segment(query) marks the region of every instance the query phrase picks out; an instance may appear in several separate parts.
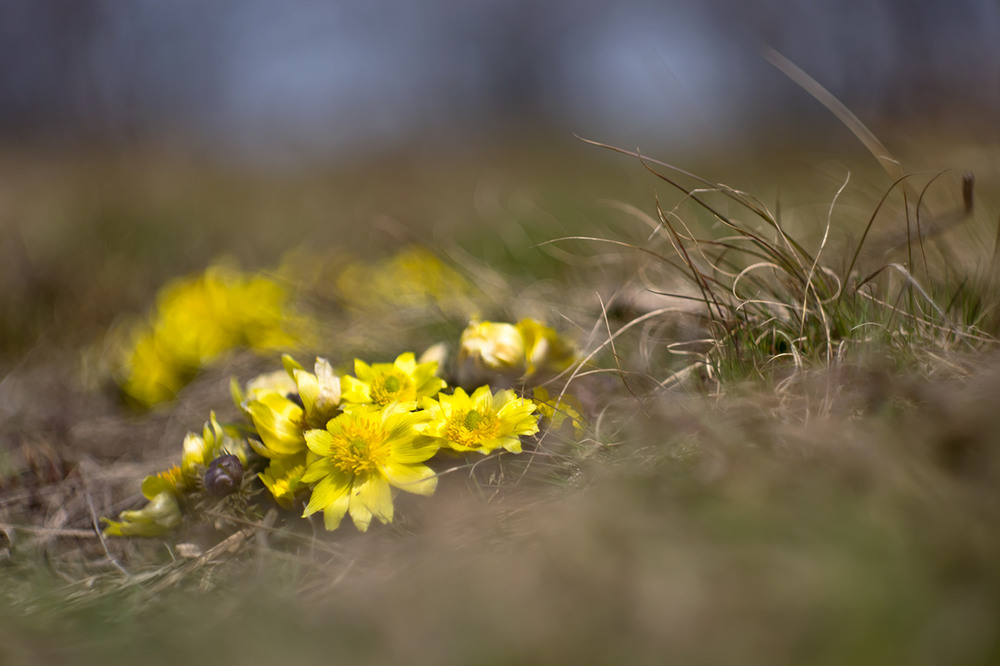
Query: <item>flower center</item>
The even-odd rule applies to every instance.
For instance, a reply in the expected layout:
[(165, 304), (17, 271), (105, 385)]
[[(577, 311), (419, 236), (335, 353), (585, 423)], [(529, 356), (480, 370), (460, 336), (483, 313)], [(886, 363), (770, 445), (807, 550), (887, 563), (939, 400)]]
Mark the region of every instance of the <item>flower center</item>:
[(500, 420), (493, 411), (482, 412), (474, 410), (454, 412), (445, 427), (445, 438), (452, 442), (471, 448), (476, 448), (484, 442), (494, 439), (498, 436), (500, 428)]
[(370, 394), (373, 403), (384, 406), (394, 401), (407, 401), (415, 399), (416, 392), (413, 380), (406, 374), (396, 369), (392, 369), (385, 373), (379, 374), (373, 377), (370, 387)]
[(389, 458), (390, 447), (386, 445), (386, 435), (378, 422), (364, 419), (357, 419), (344, 423), (340, 434), (335, 434), (330, 453), (331, 461), (337, 468), (346, 473), (356, 475), (372, 472)]
[(181, 481), (182, 477), (182, 472), (180, 466), (175, 465), (168, 469), (157, 473), (156, 476), (176, 488)]

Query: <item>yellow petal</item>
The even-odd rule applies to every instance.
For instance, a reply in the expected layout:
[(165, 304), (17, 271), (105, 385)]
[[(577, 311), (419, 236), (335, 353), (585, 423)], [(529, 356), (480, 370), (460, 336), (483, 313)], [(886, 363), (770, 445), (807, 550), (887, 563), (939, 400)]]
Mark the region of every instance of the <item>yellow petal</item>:
[(408, 375), (412, 375), (417, 367), (414, 353), (410, 352), (405, 352), (397, 357), (393, 365)]
[[(264, 444), (279, 455), (291, 455), (305, 449), (305, 442), (299, 422), (302, 416), (302, 409), (290, 401), (280, 396), (267, 396), (262, 400), (252, 401), (248, 406), (248, 411)], [(278, 405), (282, 412), (277, 411), (265, 402), (266, 398), (276, 397), (292, 406)]]
[(428, 363), (435, 363), (435, 371), (444, 365), (447, 360), (448, 354), (448, 348), (445, 343), (439, 342), (426, 349), (418, 360), (418, 364), (421, 365)]
[(303, 369), (302, 365), (298, 363), (295, 359), (288, 354), (283, 354), (281, 358), (283, 366), (287, 374), (294, 379), (294, 371)]
[(350, 500), (350, 495), (347, 493), (339, 497), (332, 503), (323, 509), (325, 529), (329, 531), (337, 529), (348, 509)]
[(181, 469), (186, 474), (193, 474), (197, 466), (206, 464), (204, 459), (207, 448), (204, 438), (194, 433), (189, 433), (184, 437), (182, 448)]
[(432, 414), (423, 410), (415, 412), (408, 411), (417, 407), (415, 402), (407, 403), (392, 403), (385, 408), (382, 413), (382, 423), (389, 439), (406, 437), (419, 430), (417, 426), (425, 423), (430, 420)]
[(242, 410), (242, 403), (246, 400), (246, 396), (239, 381), (235, 376), (231, 376), (230, 381), (230, 392), (231, 398), (236, 407)]
[(315, 376), (301, 369), (293, 369), (293, 377), (298, 388), (298, 392), (307, 413), (314, 411), (315, 405), (320, 393), (319, 382)]
[[(492, 411), (494, 407), (494, 394), (489, 386), (485, 385), (477, 388), (470, 397), (472, 403), (482, 410), (488, 410)], [(498, 390), (496, 396), (502, 396), (504, 395), (513, 397), (516, 395), (512, 389)]]
[(373, 376), (373, 368), (360, 359), (355, 359), (355, 377), (366, 382), (370, 382)]
[(394, 463), (411, 464), (423, 462), (429, 459), (440, 449), (440, 445), (435, 438), (423, 435), (416, 435), (412, 438), (398, 439), (391, 442), (391, 458)]
[[(328, 475), (335, 474), (339, 471), (328, 458), (319, 458), (308, 463), (307, 467), (302, 476), (302, 482), (311, 484), (319, 480)], [(315, 455), (310, 452), (309, 455)]]
[(328, 430), (313, 429), (305, 431), (304, 438), (307, 445), (310, 450), (320, 455), (326, 455), (330, 452), (333, 442), (333, 436)]
[(391, 490), (387, 481), (378, 474), (369, 474), (367, 479), (359, 485), (355, 484), (354, 493), (369, 511), (384, 524), (393, 521), (393, 507)]
[(360, 499), (356, 491), (351, 492), (349, 504), (349, 512), (356, 528), (362, 532), (366, 532), (370, 524), (372, 517), (372, 513), (364, 504)]
[(522, 448), (520, 438), (515, 436), (507, 437), (500, 440), (502, 448), (512, 453), (522, 453)]
[(303, 514), (304, 517), (329, 506), (342, 497), (347, 495), (350, 488), (350, 479), (343, 474), (325, 476), (313, 489), (309, 501)]
[(341, 393), (340, 379), (334, 372), (330, 362), (326, 359), (321, 357), (317, 357), (314, 367), (315, 373), (319, 388), (319, 396), (317, 400), (317, 405), (320, 410), (329, 410), (338, 405), (340, 401)]
[(259, 455), (269, 459), (283, 457), (269, 449), (261, 442), (254, 438), (249, 438), (248, 442), (251, 448)]
[(437, 483), (437, 477), (434, 471), (425, 465), (404, 465), (391, 462), (380, 468), (384, 475), (390, 484), (405, 491), (422, 495), (431, 495), (435, 491)]
[(341, 395), (342, 400), (349, 402), (362, 403), (371, 403), (371, 397), (370, 388), (369, 384), (349, 375), (344, 375), (341, 379), (342, 394)]

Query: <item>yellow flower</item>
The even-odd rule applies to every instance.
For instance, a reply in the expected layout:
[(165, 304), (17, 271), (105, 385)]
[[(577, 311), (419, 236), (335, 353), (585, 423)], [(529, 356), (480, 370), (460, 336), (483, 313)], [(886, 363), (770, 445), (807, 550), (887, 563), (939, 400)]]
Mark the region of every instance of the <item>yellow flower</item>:
[(355, 376), (346, 375), (340, 379), (343, 390), (342, 399), (346, 402), (357, 404), (373, 404), (383, 407), (394, 402), (416, 402), (424, 398), (433, 396), (446, 386), (446, 382), (435, 375), (437, 368), (437, 362), (433, 361), (417, 364), (413, 352), (406, 352), (397, 357), (393, 363), (377, 363), (370, 366), (359, 359), (355, 360)]
[(258, 475), (260, 479), (279, 505), (286, 509), (290, 509), (298, 496), (306, 489), (306, 485), (301, 481), (306, 468), (307, 452), (304, 451), (293, 456), (281, 458), (272, 458), (267, 468)]
[(285, 396), (297, 391), (297, 386), (294, 381), (285, 370), (278, 370), (260, 375), (247, 382), (245, 392), (236, 377), (231, 377), (230, 384), (230, 391), (233, 402), (249, 418), (247, 406), (251, 401), (259, 399), (268, 394), (274, 393)]
[(169, 400), (201, 369), (234, 348), (242, 347), (264, 352), (292, 348), (312, 337), (314, 324), (291, 309), (291, 296), (280, 284), (264, 276), (244, 273), (226, 265), (217, 265), (207, 269), (202, 275), (175, 281), (164, 287), (158, 295), (156, 307), (149, 320), (135, 325), (128, 334), (128, 341), (114, 352), (114, 362), (122, 389), (134, 402), (147, 407)]
[(103, 532), (105, 536), (113, 536), (128, 537), (133, 536), (150, 537), (159, 536), (176, 528), (181, 524), (182, 516), (176, 494), (169, 491), (164, 491), (152, 497), (147, 505), (140, 510), (124, 511), (120, 514), (118, 521), (102, 518), (105, 525)]
[(532, 400), (541, 416), (553, 430), (558, 430), (568, 419), (572, 424), (573, 429), (577, 437), (582, 437), (585, 426), (585, 421), (583, 417), (583, 407), (577, 398), (567, 394), (553, 398), (545, 387), (536, 387), (533, 391), (533, 396)]
[(289, 355), (285, 354), (282, 359), (286, 371), (293, 380), (303, 406), (307, 427), (322, 428), (330, 418), (334, 417), (339, 410), (341, 394), (341, 385), (340, 378), (336, 376), (329, 361), (325, 358), (317, 357), (314, 366), (315, 373), (309, 373)]
[(443, 310), (447, 312), (467, 312), (476, 290), (468, 280), (428, 250), (420, 247), (410, 247), (400, 251), (393, 256), (372, 264), (352, 262), (345, 267), (337, 280), (337, 289), (344, 302), (351, 308), (363, 311), (382, 311), (396, 313), (413, 308)]
[(488, 384), (497, 387), (509, 387), (520, 381), (531, 384), (538, 381), (543, 375), (562, 372), (576, 360), (577, 354), (573, 344), (554, 330), (533, 319), (524, 319), (514, 324), (499, 322), (471, 322), (462, 333), (459, 345), (457, 375), (461, 386), (474, 386)]
[(508, 323), (482, 322), (474, 321), (462, 332), (458, 354), (458, 376), (461, 384), (468, 386), (487, 383), (510, 385), (524, 374), (526, 368), (524, 338), (518, 328)]
[(218, 422), (213, 410), (203, 428), (202, 434), (188, 433), (184, 439), (180, 469), (181, 476), (187, 486), (196, 485), (196, 479), (200, 479), (209, 463), (219, 456), (229, 454), (237, 456), (242, 464), (246, 466), (246, 444), (243, 440), (226, 431)]
[(248, 383), (245, 394), (234, 377), (230, 385), (233, 400), (253, 422), (262, 442), (249, 441), (255, 451), (267, 458), (290, 456), (305, 451), (304, 429), (321, 427), (339, 411), (340, 393), (340, 379), (335, 375), (329, 362), (323, 358), (316, 358), (314, 374), (308, 372), (288, 354), (282, 357), (285, 370), (281, 375), (269, 374), (260, 376)]
[(533, 319), (522, 319), (515, 325), (522, 337), (524, 344), (526, 363), (526, 374), (530, 377), (545, 373), (559, 373), (569, 367), (576, 359), (576, 350), (573, 344), (554, 330)]
[(103, 531), (105, 536), (129, 537), (134, 536), (150, 537), (159, 536), (176, 528), (181, 524), (182, 517), (178, 497), (185, 483), (179, 467), (175, 466), (167, 470), (145, 478), (140, 490), (149, 502), (141, 509), (121, 512), (118, 521), (102, 518), (106, 526)]
[(373, 517), (385, 524), (393, 520), (393, 506), (390, 486), (421, 495), (430, 495), (435, 491), (437, 479), (433, 471), (422, 463), (434, 455), (440, 447), (434, 439), (421, 435), (416, 428), (428, 418), (425, 412), (412, 412), (415, 403), (393, 403), (386, 407), (359, 406), (332, 419), (325, 429), (308, 430), (305, 436), (309, 449), (316, 458), (307, 468), (301, 480), (313, 486), (303, 517), (323, 510), (326, 529), (332, 530), (338, 527), (344, 515), (349, 512), (357, 530), (366, 531)]
[(306, 449), (306, 443), (303, 435), (305, 421), (303, 408), (295, 401), (279, 393), (266, 393), (258, 399), (248, 402), (246, 408), (261, 442), (251, 438), (249, 442), (254, 451), (266, 458), (286, 457), (300, 453)]
[(443, 445), (458, 451), (478, 451), (485, 454), (500, 448), (516, 453), (521, 452), (520, 436), (538, 433), (537, 418), (534, 414), (535, 404), (516, 395), (513, 390), (502, 390), (492, 394), (489, 386), (481, 386), (470, 396), (460, 388), (456, 388), (453, 395), (440, 394), (436, 400), (425, 399), (424, 406), (432, 418), (424, 428), (424, 433), (442, 440)]

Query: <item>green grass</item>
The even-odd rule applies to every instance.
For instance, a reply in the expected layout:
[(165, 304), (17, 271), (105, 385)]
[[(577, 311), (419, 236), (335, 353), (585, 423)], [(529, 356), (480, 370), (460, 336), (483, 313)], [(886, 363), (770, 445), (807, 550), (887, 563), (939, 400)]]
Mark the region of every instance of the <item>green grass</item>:
[[(424, 663), (993, 664), (1000, 660), (999, 435), (995, 256), (997, 217), (995, 150), (974, 157), (938, 153), (953, 173), (916, 173), (898, 185), (860, 160), (855, 169), (817, 159), (808, 178), (794, 156), (789, 171), (755, 162), (741, 172), (761, 187), (733, 189), (716, 181), (740, 183), (740, 166), (729, 162), (711, 179), (586, 147), (587, 160), (509, 156), (481, 167), (463, 158), (434, 170), (378, 165), (363, 174), (300, 174), (291, 179), (216, 173), (149, 160), (142, 169), (102, 168), (103, 197), (89, 200), (95, 166), (49, 166), (64, 184), (46, 199), (30, 188), (14, 210), (30, 263), (6, 292), (0, 516), (0, 663), (247, 663), (335, 661)], [(177, 457), (185, 431), (198, 429), (211, 408), (227, 414), (229, 374), (249, 377), (266, 363), (242, 355), (202, 374), (171, 408), (136, 416), (79, 368), (96, 338), (123, 311), (142, 311), (158, 284), (229, 248), (249, 266), (270, 266), (305, 238), (311, 246), (380, 256), (412, 239), (425, 241), (487, 287), (478, 304), (486, 316), (536, 315), (578, 335), (588, 359), (568, 385), (589, 410), (590, 428), (583, 440), (552, 432), (533, 452), (455, 467), (432, 498), (399, 496), (397, 522), (361, 535), (348, 526), (334, 533), (277, 512), (257, 521), (194, 525), (164, 539), (99, 541), (92, 529), (95, 517), (136, 505), (139, 479)], [(462, 322), (436, 312), (345, 314), (322, 291), (322, 280), (311, 296), (331, 331), (323, 352), (340, 361), (384, 348), (385, 356), (456, 333)], [(977, 171), (973, 210), (962, 201), (962, 160)], [(396, 219), (359, 233), (357, 221), (382, 212)]]

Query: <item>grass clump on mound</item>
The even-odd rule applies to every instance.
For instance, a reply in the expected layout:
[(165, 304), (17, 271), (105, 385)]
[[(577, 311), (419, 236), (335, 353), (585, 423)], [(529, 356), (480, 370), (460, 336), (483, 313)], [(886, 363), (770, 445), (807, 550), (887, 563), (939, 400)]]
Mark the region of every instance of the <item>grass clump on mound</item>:
[[(617, 238), (564, 238), (554, 242), (583, 241), (629, 247), (644, 258), (634, 279), (644, 293), (642, 315), (625, 323), (630, 328), (651, 319), (694, 318), (697, 324), (687, 339), (677, 339), (676, 332), (653, 334), (647, 345), (665, 345), (669, 357), (695, 359), (694, 366), (666, 363), (666, 372), (699, 377), (717, 390), (743, 380), (782, 381), (799, 372), (883, 358), (904, 369), (928, 363), (931, 358), (982, 352), (993, 347), (996, 322), (994, 275), (997, 269), (997, 250), (980, 250), (979, 256), (958, 258), (940, 236), (973, 217), (973, 175), (961, 176), (962, 206), (944, 214), (930, 215), (925, 200), (934, 186), (942, 187), (944, 173), (902, 176), (890, 185), (865, 220), (858, 219), (856, 209), (839, 210), (838, 202), (851, 181), (849, 176), (843, 181), (821, 219), (796, 217), (790, 224), (753, 195), (630, 151), (616, 150), (632, 156), (676, 194), (669, 208), (658, 198), (655, 218), (636, 212), (651, 232), (645, 243)], [(872, 232), (884, 216), (897, 228)], [(915, 194), (911, 185), (923, 178), (921, 189)], [(811, 243), (797, 238), (799, 233), (811, 237)]]

